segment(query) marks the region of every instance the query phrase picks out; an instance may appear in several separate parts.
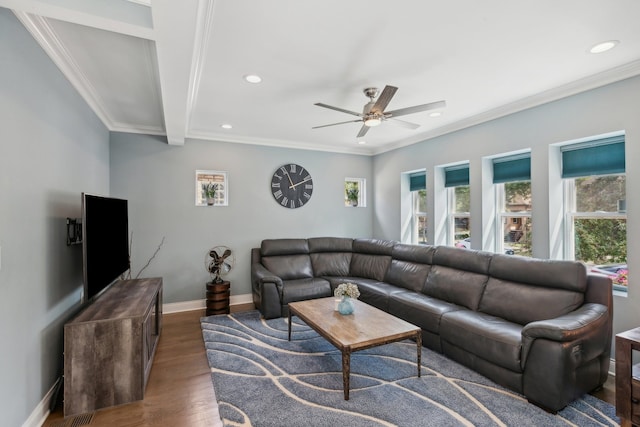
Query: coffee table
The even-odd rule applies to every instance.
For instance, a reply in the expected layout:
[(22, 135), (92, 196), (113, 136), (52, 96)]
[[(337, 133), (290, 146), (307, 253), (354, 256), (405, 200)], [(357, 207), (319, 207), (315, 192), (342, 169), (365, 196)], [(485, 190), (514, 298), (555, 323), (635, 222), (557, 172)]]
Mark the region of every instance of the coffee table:
[(421, 329), (414, 325), (358, 300), (354, 301), (355, 311), (350, 315), (342, 315), (335, 310), (335, 301), (334, 297), (330, 297), (289, 303), (289, 316), (288, 339), (291, 340), (291, 319), (293, 315), (297, 316), (324, 338), (342, 352), (342, 363), (344, 398), (349, 401), (350, 365), (350, 353), (411, 338), (416, 339), (417, 349), (417, 361), (418, 377), (421, 377), (421, 354), (422, 342)]

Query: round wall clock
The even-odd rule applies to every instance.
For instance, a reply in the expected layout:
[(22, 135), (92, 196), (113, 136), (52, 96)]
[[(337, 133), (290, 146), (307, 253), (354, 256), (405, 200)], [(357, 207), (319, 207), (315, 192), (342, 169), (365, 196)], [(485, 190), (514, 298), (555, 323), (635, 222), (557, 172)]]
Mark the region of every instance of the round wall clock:
[(271, 191), (276, 201), (284, 207), (292, 209), (298, 208), (306, 204), (310, 199), (313, 192), (313, 181), (311, 176), (308, 171), (299, 165), (292, 163), (282, 166), (274, 172), (271, 181)]

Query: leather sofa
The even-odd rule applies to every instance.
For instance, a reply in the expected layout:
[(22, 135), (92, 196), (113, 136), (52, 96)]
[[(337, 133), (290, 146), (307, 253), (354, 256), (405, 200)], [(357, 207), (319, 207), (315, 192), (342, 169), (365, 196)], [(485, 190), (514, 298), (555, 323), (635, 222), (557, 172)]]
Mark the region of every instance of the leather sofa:
[(559, 410), (578, 397), (602, 386), (608, 375), (612, 330), (613, 301), (611, 280), (603, 276), (589, 273), (582, 262), (537, 259), (442, 246), (419, 246), (381, 240), (321, 237), (305, 239), (279, 239), (265, 240), (251, 252), (251, 272), (253, 301), (265, 318), (287, 316), (289, 302), (330, 296), (337, 285), (346, 282), (358, 284), (361, 300), (421, 327), (424, 345), (478, 372), (499, 384), (522, 394), (532, 403), (552, 412)]

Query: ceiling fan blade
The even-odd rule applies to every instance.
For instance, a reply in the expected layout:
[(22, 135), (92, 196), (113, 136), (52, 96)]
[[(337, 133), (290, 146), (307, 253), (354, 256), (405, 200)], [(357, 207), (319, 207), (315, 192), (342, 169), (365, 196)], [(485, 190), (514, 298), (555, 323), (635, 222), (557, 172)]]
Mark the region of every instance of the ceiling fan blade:
[(405, 128), (414, 130), (420, 127), (420, 125), (402, 120), (397, 119), (393, 118), (389, 118), (384, 121), (393, 124), (397, 126), (403, 127)]
[(371, 110), (372, 113), (382, 114), (389, 103), (395, 94), (398, 89), (397, 87), (387, 85), (379, 96)]
[(316, 129), (321, 128), (338, 125), (357, 122), (361, 122), (363, 121), (359, 119), (357, 120), (353, 120), (335, 123), (324, 125), (323, 125), (312, 127), (312, 129)]
[(364, 136), (368, 131), (370, 127), (365, 125), (363, 125), (356, 137), (359, 138)]
[(385, 112), (384, 115), (387, 117), (397, 117), (424, 111), (446, 107), (446, 101), (439, 101), (426, 104), (419, 105)]
[(345, 113), (353, 115), (360, 117), (364, 116), (360, 113), (348, 110), (333, 106), (322, 103), (315, 103), (314, 105)]

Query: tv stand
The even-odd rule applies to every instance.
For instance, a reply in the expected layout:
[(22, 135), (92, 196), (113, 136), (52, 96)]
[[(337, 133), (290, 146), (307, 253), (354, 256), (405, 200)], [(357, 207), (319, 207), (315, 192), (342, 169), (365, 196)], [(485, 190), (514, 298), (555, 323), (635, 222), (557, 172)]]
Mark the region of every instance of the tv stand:
[(64, 326), (64, 416), (89, 413), (102, 408), (124, 404), (143, 399), (146, 386), (162, 327), (162, 278), (119, 280)]

